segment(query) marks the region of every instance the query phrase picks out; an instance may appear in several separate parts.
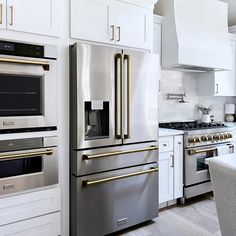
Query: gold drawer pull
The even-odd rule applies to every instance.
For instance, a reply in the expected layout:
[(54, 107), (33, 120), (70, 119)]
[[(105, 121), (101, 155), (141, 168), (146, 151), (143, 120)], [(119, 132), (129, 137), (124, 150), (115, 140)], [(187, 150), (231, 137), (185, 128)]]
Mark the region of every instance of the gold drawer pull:
[(50, 66), (50, 63), (45, 61), (28, 60), (19, 59), (7, 58), (0, 58), (0, 62), (11, 63), (21, 64), (36, 65), (43, 66), (41, 67), (45, 68), (43, 69), (48, 71)]
[(159, 170), (156, 166), (156, 168), (151, 168), (148, 170), (140, 171), (128, 174), (117, 176), (110, 177), (102, 179), (94, 180), (83, 180), (82, 183), (85, 187), (86, 186), (93, 185), (102, 183), (116, 180), (127, 178), (140, 175), (149, 174), (153, 173), (158, 171)]
[(107, 157), (119, 155), (134, 153), (141, 152), (151, 151), (158, 150), (158, 147), (154, 146), (152, 146), (144, 148), (136, 149), (121, 151), (117, 151), (104, 153), (96, 154), (92, 154), (90, 155), (84, 154), (82, 158), (85, 160), (89, 160), (94, 159)]
[(45, 155), (50, 156), (53, 154), (53, 150), (52, 149), (48, 149), (44, 151), (33, 152), (25, 153), (12, 154), (6, 155), (0, 155), (0, 161), (11, 160), (20, 159), (24, 159), (33, 157), (37, 157)]

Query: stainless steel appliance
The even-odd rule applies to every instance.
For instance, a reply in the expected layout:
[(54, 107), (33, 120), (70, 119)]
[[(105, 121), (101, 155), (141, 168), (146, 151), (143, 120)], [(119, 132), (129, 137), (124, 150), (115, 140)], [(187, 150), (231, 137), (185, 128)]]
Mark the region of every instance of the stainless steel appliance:
[(58, 183), (58, 156), (57, 137), (42, 137), (38, 138), (18, 139), (0, 141), (0, 194), (4, 194), (18, 192), (35, 188), (40, 187), (56, 184)]
[(57, 59), (57, 50), (55, 46), (49, 45), (37, 45), (15, 42), (0, 41), (0, 132), (20, 132), (29, 131), (52, 130), (56, 129), (57, 121)]
[(158, 79), (160, 71), (158, 64), (158, 56), (146, 53), (117, 49), (109, 47), (76, 43), (71, 48), (71, 183), (71, 236), (96, 235), (105, 235), (151, 219), (158, 216), (158, 150), (157, 136), (158, 132), (157, 103)]
[(228, 146), (230, 154), (234, 152), (234, 147), (231, 142), (232, 138), (232, 134), (230, 132), (231, 128), (226, 126), (222, 123), (200, 123), (196, 122), (187, 122), (165, 123), (160, 124), (159, 126), (165, 128), (184, 130), (184, 185), (184, 196), (180, 199), (182, 204), (184, 204), (186, 199), (205, 193), (212, 191), (212, 187), (210, 177), (210, 175), (206, 161), (209, 157), (210, 158), (214, 157), (218, 155), (217, 148), (221, 146)]

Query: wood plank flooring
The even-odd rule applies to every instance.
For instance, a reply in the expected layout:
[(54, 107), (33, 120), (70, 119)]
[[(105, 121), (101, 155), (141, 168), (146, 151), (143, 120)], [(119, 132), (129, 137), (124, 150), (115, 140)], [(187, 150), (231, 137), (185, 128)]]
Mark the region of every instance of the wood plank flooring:
[(212, 194), (207, 194), (187, 201), (187, 204), (183, 206), (177, 205), (164, 209), (160, 211), (160, 216), (152, 221), (136, 226), (120, 232), (115, 235), (122, 236), (221, 236), (217, 215), (216, 210), (215, 203)]

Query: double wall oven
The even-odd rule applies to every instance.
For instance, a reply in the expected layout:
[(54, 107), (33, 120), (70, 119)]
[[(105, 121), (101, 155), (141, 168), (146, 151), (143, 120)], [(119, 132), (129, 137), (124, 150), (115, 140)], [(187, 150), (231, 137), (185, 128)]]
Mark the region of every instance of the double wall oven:
[(157, 137), (158, 133), (157, 102), (157, 83), (160, 71), (157, 55), (107, 47), (76, 43), (71, 49), (71, 141), (71, 236), (105, 235), (148, 220), (158, 216), (158, 148)]
[(57, 62), (56, 58), (57, 52), (56, 47), (51, 45), (37, 45), (14, 42), (0, 41), (0, 132), (11, 132), (12, 130), (17, 131), (49, 130), (56, 129), (57, 121), (57, 68)]

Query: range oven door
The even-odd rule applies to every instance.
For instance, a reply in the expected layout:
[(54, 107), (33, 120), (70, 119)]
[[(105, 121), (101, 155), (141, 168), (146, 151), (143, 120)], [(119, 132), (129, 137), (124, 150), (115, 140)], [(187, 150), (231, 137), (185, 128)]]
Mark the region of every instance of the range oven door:
[(71, 236), (100, 235), (105, 235), (128, 227), (151, 219), (158, 216), (158, 169), (157, 164), (150, 164), (127, 168), (81, 177), (72, 176), (71, 199)]
[(233, 153), (234, 149), (233, 145), (230, 145), (230, 143), (226, 143), (224, 144), (219, 144), (206, 146), (189, 148), (185, 149), (185, 171), (184, 182), (185, 186), (188, 186), (196, 184), (205, 182), (210, 181), (210, 175), (209, 171), (208, 166), (206, 163), (208, 158), (212, 158), (218, 155), (217, 154), (216, 148), (223, 145), (229, 145), (230, 152)]
[(0, 129), (11, 129), (22, 128), (20, 129), (30, 128), (49, 127), (57, 125), (57, 75), (56, 60), (50, 59), (28, 58), (11, 56), (1, 55), (0, 58)]
[[(43, 138), (45, 146), (40, 148), (20, 150), (21, 151), (8, 151), (0, 153), (0, 194), (5, 194), (19, 192), (45, 186), (57, 184), (58, 182), (58, 150), (57, 146), (54, 146), (56, 139), (55, 137)], [(17, 145), (21, 144), (21, 140), (15, 140), (11, 141), (1, 141), (0, 145), (2, 148), (3, 142), (9, 142), (9, 145)], [(31, 145), (36, 140), (32, 139), (28, 141), (28, 145)]]

